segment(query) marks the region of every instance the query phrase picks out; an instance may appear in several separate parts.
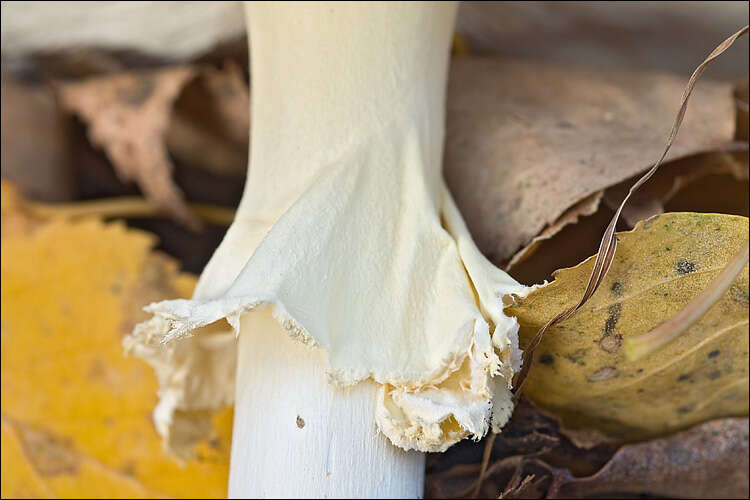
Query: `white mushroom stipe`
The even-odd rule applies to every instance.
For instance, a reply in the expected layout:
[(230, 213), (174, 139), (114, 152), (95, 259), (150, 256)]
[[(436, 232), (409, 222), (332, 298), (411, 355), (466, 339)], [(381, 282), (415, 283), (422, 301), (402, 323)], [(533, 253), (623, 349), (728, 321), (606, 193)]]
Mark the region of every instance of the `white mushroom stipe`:
[[(282, 333), (269, 310), (265, 309), (245, 316), (241, 320), (242, 333), (239, 340), (238, 380), (228, 496), (237, 498), (422, 498), (424, 477), (424, 454), (414, 451), (406, 452), (393, 446), (376, 428), (376, 384), (369, 380), (343, 390), (329, 383), (324, 372), (324, 352), (319, 349), (311, 349)], [(304, 427), (299, 427), (297, 415), (304, 419)]]
[[(465, 437), (481, 438), (491, 425), (498, 431), (511, 412), (510, 380), (520, 365), (516, 321), (503, 315), (501, 296), (510, 293), (525, 295), (529, 290), (487, 261), (476, 248), (441, 176), (447, 70), (456, 7), (454, 3), (252, 3), (248, 5), (253, 100), (250, 167), (244, 194), (234, 223), (201, 276), (192, 300), (172, 300), (149, 305), (154, 318), (138, 326), (126, 345), (156, 367), (161, 386), (156, 426), (174, 450), (188, 450), (205, 426), (206, 411), (233, 402), (236, 347), (231, 329), (240, 336), (230, 494), (240, 493), (234, 461), (255, 461), (252, 474), (273, 474), (271, 454), (293, 454), (298, 445), (320, 450), (320, 476), (335, 475), (339, 458), (353, 455), (352, 446), (370, 454), (379, 441), (370, 434), (374, 422), (392, 443), (406, 450), (442, 451)], [(336, 435), (334, 441), (292, 441), (320, 427)], [(305, 355), (278, 331), (317, 349)], [(302, 414), (307, 425), (301, 431), (293, 422)], [(317, 382), (323, 370), (334, 385)], [(269, 368), (269, 358), (274, 360), (273, 376), (258, 366)], [(391, 466), (409, 454), (389, 457)], [(332, 493), (320, 488), (307, 495)], [(298, 474), (287, 466), (280, 474)], [(265, 495), (282, 492), (260, 489)]]

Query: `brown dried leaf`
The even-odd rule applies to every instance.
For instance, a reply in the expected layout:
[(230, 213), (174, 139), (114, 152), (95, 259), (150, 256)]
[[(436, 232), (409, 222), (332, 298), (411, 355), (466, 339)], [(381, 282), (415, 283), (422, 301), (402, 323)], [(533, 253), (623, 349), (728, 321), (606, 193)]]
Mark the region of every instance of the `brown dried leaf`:
[(505, 268), (510, 270), (531, 256), (542, 242), (548, 240), (560, 232), (565, 226), (577, 223), (581, 218), (595, 214), (599, 208), (604, 192), (602, 191), (597, 191), (574, 205), (567, 210), (552, 224), (546, 228), (527, 245), (513, 256)]
[(13, 181), (24, 194), (34, 199), (49, 201), (69, 201), (76, 196), (68, 133), (68, 120), (60, 111), (55, 100), (54, 92), (47, 86), (26, 84), (20, 80), (7, 75), (3, 66), (1, 114), (2, 118), (2, 145), (0, 149), (3, 155), (0, 163), (3, 178)]
[[(667, 212), (695, 212), (728, 214), (746, 216), (750, 215), (750, 191), (747, 178), (748, 166), (747, 154), (727, 153), (705, 153), (666, 163), (642, 189), (647, 193), (654, 193)], [(574, 266), (598, 250), (599, 239), (614, 214), (614, 208), (623, 197), (611, 193), (610, 190), (619, 189), (623, 194), (637, 178), (634, 177), (605, 191), (604, 200), (594, 214), (581, 217), (576, 223), (565, 226), (558, 233), (547, 236), (547, 229), (529, 245), (515, 256), (511, 272), (518, 281), (525, 283), (541, 283), (545, 280), (551, 280), (554, 270)], [(641, 191), (637, 191), (632, 198), (641, 208)], [(618, 228), (626, 229), (629, 224), (623, 223)]]
[[(573, 445), (560, 431), (558, 422), (552, 417), (539, 410), (524, 400), (516, 407), (513, 417), (500, 434), (489, 435), (481, 444), (464, 443), (450, 449), (445, 453), (428, 455), (425, 496), (437, 498), (471, 497), (475, 490), (480, 470), (479, 458), (486, 443), (495, 435), (492, 451), (492, 460), (478, 496), (485, 497), (497, 496), (500, 491), (508, 490), (515, 474), (521, 464), (534, 457), (541, 457), (558, 467), (569, 468), (575, 475), (586, 476), (594, 474), (608, 461), (616, 450), (616, 446), (608, 445), (586, 450), (582, 450)], [(525, 488), (543, 486), (542, 492), (547, 490), (548, 482), (538, 485), (536, 480)], [(543, 481), (547, 481), (547, 474), (537, 478)], [(523, 477), (517, 477), (518, 482), (522, 482)]]
[[(537, 63), (466, 57), (453, 60), (448, 92), (445, 176), (471, 231), (481, 250), (496, 263), (503, 263), (551, 224), (555, 224), (569, 208), (598, 192), (643, 171), (662, 151), (665, 134), (674, 114), (684, 83), (682, 78), (659, 73), (637, 74), (611, 71), (603, 72)], [(667, 159), (674, 159), (722, 147), (732, 141), (734, 130), (734, 105), (729, 84), (702, 81), (693, 97), (677, 142)]]
[(504, 491), (500, 494), (498, 498), (503, 499), (527, 498), (536, 496), (534, 494), (537, 492), (541, 482), (540, 480), (534, 481), (535, 477), (535, 474), (530, 474), (520, 480), (520, 475), (515, 475)]
[(748, 418), (727, 418), (708, 422), (668, 437), (622, 447), (600, 471), (589, 477), (571, 479), (560, 487), (559, 498), (593, 497), (604, 494), (646, 494), (665, 497), (700, 498), (747, 498), (750, 493), (748, 471)]
[(192, 227), (198, 227), (199, 223), (187, 207), (182, 193), (170, 177), (173, 167), (166, 148), (164, 139), (173, 103), (186, 83), (197, 74), (194, 67), (186, 66), (137, 73), (119, 74), (96, 77), (77, 82), (58, 84), (58, 93), (62, 108), (78, 115), (88, 124), (88, 135), (93, 144), (104, 149), (120, 177), (126, 181), (135, 181), (149, 198), (153, 200), (179, 220)]
[[(582, 64), (602, 69), (637, 68), (665, 71), (688, 76), (697, 55), (705, 51), (707, 42), (718, 40), (739, 25), (748, 23), (747, 5), (740, 2), (726, 2), (719, 4), (704, 2), (631, 2), (627, 3), (609, 2), (503, 2), (461, 1), (457, 23), (457, 32), (463, 34), (474, 53), (516, 58), (541, 60), (572, 65)], [(741, 76), (747, 71), (748, 47), (746, 41), (725, 58), (717, 62), (713, 75), (718, 79), (727, 80)]]
[(737, 84), (734, 92), (735, 102), (737, 109), (736, 131), (735, 138), (738, 140), (748, 141), (749, 133), (748, 129), (749, 125), (748, 119), (750, 95), (749, 89), (750, 83), (747, 75), (742, 81)]
[[(629, 202), (623, 209), (622, 214), (623, 219), (630, 228), (634, 227), (637, 222), (664, 212), (664, 206), (682, 190), (687, 185), (710, 175), (730, 175), (739, 181), (748, 179), (748, 164), (745, 155), (739, 155), (728, 152), (719, 151), (696, 155), (666, 164), (638, 191), (634, 193)], [(613, 210), (617, 208), (636, 178), (631, 178), (605, 190), (604, 201)]]
[(210, 66), (205, 67), (201, 74), (201, 80), (210, 99), (214, 104), (214, 109), (217, 116), (217, 125), (232, 140), (238, 144), (247, 144), (249, 139), (249, 120), (248, 116), (250, 105), (249, 89), (244, 77), (245, 74), (240, 66), (230, 60), (225, 62), (221, 69)]
[[(605, 496), (631, 496), (648, 495), (661, 497), (714, 498), (748, 498), (748, 418), (729, 418), (710, 421), (664, 438), (623, 446), (614, 453), (605, 448), (590, 451), (577, 449), (561, 435), (553, 422), (534, 413), (533, 408), (522, 405), (523, 416), (514, 416), (514, 420), (525, 420), (528, 425), (543, 425), (543, 433), (556, 437), (559, 444), (542, 454), (533, 452), (509, 455), (504, 448), (496, 448), (494, 453), (501, 458), (492, 463), (487, 472), (479, 497), (522, 498), (593, 498)], [(467, 497), (476, 482), (479, 470), (479, 463), (457, 465), (438, 472), (427, 473), (425, 494), (426, 498), (446, 498)], [(594, 462), (586, 463), (587, 457), (595, 457)], [(450, 450), (440, 458), (449, 458)]]
[(179, 162), (201, 168), (217, 175), (239, 177), (243, 177), (247, 168), (249, 135), (249, 90), (241, 68), (231, 61), (226, 61), (221, 68), (206, 66), (201, 68), (200, 76), (188, 84), (182, 92), (173, 109), (166, 135), (167, 147)]
[(432, 474), (428, 473), (425, 478), (425, 498), (461, 498), (466, 496), (466, 492), (470, 491), (474, 484), (478, 475), (480, 466), (478, 463), (456, 465), (446, 470)]
[[(740, 181), (739, 186), (748, 180), (747, 109), (747, 82), (742, 82), (735, 87), (735, 111), (737, 116), (734, 141), (728, 144), (723, 151), (718, 150), (689, 156), (666, 163), (637, 191), (631, 197), (627, 205), (622, 208), (622, 219), (630, 229), (639, 221), (664, 212), (664, 207), (695, 181), (700, 180), (712, 187), (717, 180), (726, 182), (712, 191), (701, 188), (698, 195), (691, 198), (688, 204), (684, 204), (684, 195), (678, 198), (681, 207), (670, 211), (706, 211), (748, 216), (746, 188), (728, 189), (734, 187), (730, 182), (728, 186), (723, 185), (731, 178)], [(520, 271), (516, 267), (533, 255), (543, 242), (547, 242), (567, 226), (578, 223), (580, 219), (595, 214), (602, 200), (614, 212), (631, 187), (639, 178), (637, 174), (601, 192), (596, 192), (566, 210), (558, 219), (513, 256), (506, 266), (506, 270), (514, 269), (514, 275)], [(561, 262), (544, 272), (527, 273), (526, 266), (522, 267), (518, 279), (526, 282), (542, 282), (552, 270), (573, 265), (596, 249), (579, 252), (580, 259)], [(566, 251), (571, 246), (569, 242), (564, 245)], [(722, 193), (712, 199), (711, 194)], [(600, 233), (604, 231), (606, 224), (601, 227)], [(556, 254), (561, 249), (557, 244)], [(535, 255), (534, 268), (538, 260)], [(715, 202), (721, 201), (720, 208)]]

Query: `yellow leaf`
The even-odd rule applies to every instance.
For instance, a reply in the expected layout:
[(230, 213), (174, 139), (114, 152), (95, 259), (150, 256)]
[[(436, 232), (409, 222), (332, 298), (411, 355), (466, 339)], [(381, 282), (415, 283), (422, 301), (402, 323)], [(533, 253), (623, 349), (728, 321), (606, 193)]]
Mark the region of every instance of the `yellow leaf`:
[[(658, 351), (638, 361), (628, 362), (621, 341), (645, 333), (676, 314), (711, 282), (748, 238), (748, 218), (715, 214), (669, 213), (639, 223), (632, 232), (620, 233), (615, 260), (600, 288), (581, 310), (568, 319), (548, 330), (536, 352), (535, 361), (524, 387), (524, 394), (535, 403), (556, 413), (569, 428), (595, 428), (617, 439), (636, 440), (662, 434), (713, 418), (748, 415), (748, 266), (744, 268), (727, 293), (677, 339)], [(557, 313), (577, 303), (589, 277), (593, 263), (592, 257), (575, 267), (558, 271), (555, 280), (505, 308), (506, 313), (516, 316), (521, 324), (521, 345), (528, 343), (536, 331)]]
[(151, 368), (144, 361), (123, 356), (122, 337), (146, 316), (139, 308), (150, 301), (190, 295), (196, 278), (178, 273), (176, 262), (152, 251), (155, 241), (153, 235), (96, 219), (35, 221), (31, 224), (23, 224), (23, 206), (3, 182), (2, 247), (2, 475), (2, 497), (225, 497), (231, 434), (231, 409), (216, 416), (213, 438), (198, 447), (196, 459), (181, 464), (164, 453), (150, 416), (156, 403), (157, 383)]

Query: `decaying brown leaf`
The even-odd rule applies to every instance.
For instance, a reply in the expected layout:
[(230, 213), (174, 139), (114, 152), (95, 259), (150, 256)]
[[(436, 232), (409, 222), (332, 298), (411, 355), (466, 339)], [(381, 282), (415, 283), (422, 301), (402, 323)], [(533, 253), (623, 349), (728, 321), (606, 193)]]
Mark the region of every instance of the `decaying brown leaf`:
[(602, 469), (590, 476), (576, 477), (567, 469), (552, 466), (542, 460), (535, 458), (523, 461), (514, 471), (514, 478), (537, 478), (537, 480), (519, 481), (509, 485), (501, 498), (555, 498), (596, 498), (603, 495), (617, 497), (639, 497), (644, 494), (656, 497), (701, 498), (748, 498), (748, 418), (731, 418), (711, 421), (668, 437), (622, 447)]
[[(725, 34), (739, 25), (748, 23), (748, 8), (740, 2), (711, 3), (691, 2), (676, 4), (669, 2), (634, 2), (629, 4), (570, 2), (500, 2), (462, 1), (460, 5), (457, 28), (475, 53), (496, 56), (549, 61), (564, 65), (584, 65), (605, 70), (628, 68), (652, 69), (687, 76), (695, 63), (695, 56), (706, 51), (706, 41), (719, 40)], [(732, 54), (717, 62), (714, 73), (717, 79), (726, 80), (743, 76), (747, 70), (748, 44), (743, 42)]]
[(541, 243), (553, 237), (561, 231), (566, 226), (577, 223), (581, 218), (595, 214), (599, 208), (604, 192), (602, 191), (597, 191), (575, 204), (564, 212), (555, 222), (547, 227), (527, 245), (513, 256), (506, 266), (508, 270), (512, 269), (532, 255)]
[[(748, 180), (748, 164), (745, 155), (728, 152), (717, 151), (692, 156), (664, 165), (639, 191), (635, 192), (622, 212), (622, 217), (629, 227), (634, 227), (637, 222), (664, 212), (664, 206), (684, 187), (709, 175), (730, 175), (739, 181)], [(605, 191), (604, 200), (607, 205), (614, 210), (625, 196), (629, 188), (638, 179), (632, 178), (611, 187)]]
[(1, 157), (0, 166), (3, 178), (13, 181), (26, 196), (45, 201), (69, 201), (76, 196), (69, 138), (69, 121), (60, 111), (56, 102), (54, 92), (47, 86), (39, 84), (28, 84), (7, 74), (3, 68), (2, 84), (1, 131)]
[[(748, 418), (731, 418), (714, 420), (666, 437), (615, 448), (610, 445), (599, 446), (593, 449), (580, 449), (561, 434), (555, 420), (538, 412), (534, 407), (522, 402), (505, 432), (498, 434), (493, 449), (493, 459), (476, 498), (561, 498), (638, 497), (642, 495), (662, 497), (715, 498), (746, 498), (748, 494)], [(469, 498), (477, 482), (479, 464), (466, 462), (469, 457), (450, 467), (439, 466), (441, 461), (457, 460), (452, 450), (428, 462), (425, 494), (426, 498)]]
[(197, 227), (199, 223), (186, 206), (182, 193), (172, 180), (171, 175), (173, 167), (166, 148), (164, 138), (172, 105), (186, 82), (195, 76), (196, 69), (192, 67), (177, 67), (160, 70), (102, 76), (75, 82), (59, 84), (57, 89), (62, 108), (81, 117), (88, 125), (88, 135), (93, 144), (104, 149), (120, 177), (126, 181), (135, 181), (145, 194), (184, 223)]
[[(480, 467), (479, 461), (486, 447), (463, 443), (442, 454), (428, 454), (425, 496), (436, 498), (449, 498), (478, 496), (483, 497), (494, 497), (511, 485), (516, 466), (531, 458), (543, 458), (558, 467), (568, 468), (577, 475), (586, 476), (596, 473), (611, 457), (616, 450), (616, 446), (604, 445), (588, 450), (582, 450), (573, 445), (559, 430), (559, 422), (522, 399), (515, 409), (513, 417), (501, 433), (488, 436), (483, 444), (495, 436), (491, 451), (490, 469), (478, 495), (474, 495)], [(524, 477), (518, 477), (519, 483)]]
[(593, 497), (604, 494), (647, 494), (660, 497), (703, 498), (747, 498), (750, 493), (748, 485), (748, 418), (730, 418), (711, 421), (668, 437), (622, 447), (602, 469), (592, 476), (581, 478), (570, 478), (566, 483), (559, 486), (558, 498)]
[[(679, 338), (652, 355), (635, 362), (626, 361), (622, 346), (623, 340), (649, 331), (678, 312), (706, 287), (748, 238), (748, 223), (745, 217), (710, 214), (668, 213), (639, 224), (633, 231), (618, 234), (618, 251), (611, 268), (598, 290), (576, 314), (548, 329), (537, 350), (536, 360), (526, 380), (525, 393), (531, 400), (559, 416), (568, 427), (598, 429), (620, 440), (642, 439), (655, 436), (713, 418), (746, 415), (748, 410), (748, 271), (746, 266), (728, 292)], [(595, 263), (592, 258), (573, 268), (560, 270), (553, 281), (506, 308), (506, 313), (516, 316), (521, 324), (521, 347), (527, 345), (542, 325), (577, 302)]]
[(237, 64), (227, 61), (222, 68), (211, 66), (201, 66), (199, 76), (186, 85), (172, 110), (165, 138), (168, 150), (182, 163), (198, 167), (220, 176), (244, 177), (247, 165), (249, 134), (249, 90), (241, 69)]
[[(690, 212), (720, 213), (745, 216), (750, 215), (750, 191), (747, 178), (748, 168), (747, 154), (713, 152), (695, 155), (664, 164), (642, 189), (636, 192), (623, 211), (623, 220), (618, 228), (624, 230), (651, 215), (665, 211), (672, 212)], [(598, 250), (599, 239), (614, 214), (614, 210), (637, 177), (633, 177), (605, 191), (603, 200), (592, 215), (582, 214), (575, 223), (569, 224), (560, 229), (555, 225), (545, 230), (526, 247), (515, 255), (509, 267), (513, 276), (522, 283), (541, 283), (545, 280), (551, 280), (552, 273), (557, 269), (574, 266)], [(596, 202), (596, 196), (584, 200)]]
[[(735, 87), (736, 130), (734, 140), (723, 149), (689, 156), (665, 163), (630, 199), (622, 211), (623, 228), (631, 228), (639, 221), (666, 211), (690, 211), (749, 215), (747, 133), (747, 82), (742, 82)], [(574, 265), (596, 250), (596, 233), (601, 234), (630, 187), (639, 179), (637, 174), (600, 192), (596, 192), (565, 211), (558, 219), (513, 256), (506, 266), (521, 282), (540, 283), (556, 269)], [(536, 253), (541, 248), (547, 251)]]
[(737, 84), (734, 93), (735, 102), (737, 110), (736, 115), (736, 139), (741, 140), (748, 141), (749, 133), (749, 124), (748, 115), (750, 108), (750, 91), (749, 87), (750, 83), (747, 75), (742, 81)]
[(122, 180), (136, 182), (147, 196), (179, 220), (194, 228), (199, 225), (199, 220), (189, 209), (180, 190), (172, 179), (173, 166), (169, 154), (190, 165), (205, 167), (217, 174), (230, 173), (237, 175), (245, 170), (247, 153), (249, 100), (247, 86), (237, 65), (228, 62), (222, 69), (206, 66), (178, 66), (147, 71), (111, 74), (58, 84), (57, 91), (63, 108), (81, 117), (87, 124), (90, 141), (105, 151)]
[[(453, 60), (448, 93), (445, 174), (448, 183), (479, 247), (494, 263), (503, 264), (547, 227), (556, 223), (569, 208), (600, 191), (643, 171), (661, 152), (667, 127), (678, 105), (685, 81), (680, 78), (660, 73), (640, 74), (587, 70), (536, 63), (465, 57)], [(674, 159), (721, 147), (731, 142), (734, 134), (734, 105), (729, 84), (702, 81), (693, 97), (678, 142), (667, 159)]]

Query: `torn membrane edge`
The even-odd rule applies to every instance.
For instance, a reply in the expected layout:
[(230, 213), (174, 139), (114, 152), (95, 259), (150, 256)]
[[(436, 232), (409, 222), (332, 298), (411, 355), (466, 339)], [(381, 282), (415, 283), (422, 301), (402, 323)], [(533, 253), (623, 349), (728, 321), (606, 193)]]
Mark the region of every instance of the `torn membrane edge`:
[[(521, 362), (517, 321), (502, 314), (502, 296), (506, 294), (526, 295), (532, 288), (521, 285), (488, 261), (475, 246), (449, 192), (442, 185), (442, 218), (445, 229), (454, 239), (465, 273), (474, 291), (478, 313), (463, 326), (460, 347), (452, 351), (436, 370), (399, 377), (368, 371), (337, 370), (331, 367), (328, 357), (326, 371), (331, 381), (340, 385), (351, 385), (370, 377), (378, 383), (376, 421), (379, 428), (397, 447), (428, 452), (440, 452), (466, 437), (481, 439), (491, 427), (497, 433), (507, 421), (512, 411), (511, 379)], [(235, 334), (239, 334), (240, 317), (269, 304), (281, 328), (294, 338), (310, 346), (319, 344), (302, 323), (289, 313), (281, 299), (261, 294), (259, 296), (223, 297), (214, 301), (176, 300), (151, 304), (144, 309), (154, 314), (153, 318), (140, 324), (124, 342), (127, 351), (146, 360), (154, 367), (160, 384), (159, 403), (154, 413), (156, 429), (164, 438), (167, 449), (179, 456), (189, 456), (193, 447), (210, 429), (210, 412), (233, 403), (236, 362)]]

